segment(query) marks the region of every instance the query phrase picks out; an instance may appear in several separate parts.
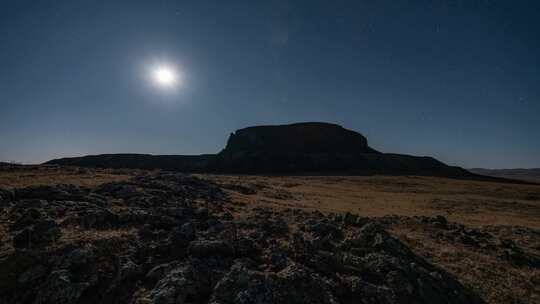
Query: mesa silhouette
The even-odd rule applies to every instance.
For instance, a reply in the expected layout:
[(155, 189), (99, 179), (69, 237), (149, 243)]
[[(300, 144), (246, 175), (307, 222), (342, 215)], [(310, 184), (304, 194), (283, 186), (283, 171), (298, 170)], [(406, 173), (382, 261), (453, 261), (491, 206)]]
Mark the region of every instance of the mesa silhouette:
[(493, 179), (471, 173), (460, 167), (449, 166), (431, 157), (425, 157), (379, 152), (369, 146), (366, 137), (359, 133), (335, 124), (319, 122), (307, 122), (284, 125), (256, 126), (238, 130), (231, 134), (224, 149), (216, 154), (192, 155), (109, 154), (96, 155), (56, 159), (47, 162), (46, 164), (107, 168), (124, 168), (157, 169), (176, 171), (204, 173), (258, 174), (324, 174), (371, 175), (375, 174), (394, 175), (419, 175), (474, 179)]

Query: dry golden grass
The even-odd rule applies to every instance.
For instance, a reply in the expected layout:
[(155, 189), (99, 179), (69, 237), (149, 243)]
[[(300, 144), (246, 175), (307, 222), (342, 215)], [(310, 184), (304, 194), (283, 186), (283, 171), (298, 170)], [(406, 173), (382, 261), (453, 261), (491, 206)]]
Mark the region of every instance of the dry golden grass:
[(540, 229), (540, 185), (527, 185), (460, 180), (444, 178), (406, 176), (396, 177), (390, 176), (318, 177), (294, 176), (281, 177), (202, 175), (201, 177), (210, 179), (222, 184), (235, 184), (259, 189), (256, 194), (243, 194), (236, 191), (229, 191), (234, 201), (243, 202), (250, 206), (264, 206), (276, 208), (295, 208), (314, 209), (326, 212), (353, 212), (365, 216), (375, 216), (396, 215), (411, 216), (420, 215), (429, 216), (442, 215), (453, 221), (470, 225), (517, 225)]
[[(407, 216), (423, 215), (428, 216), (443, 215), (452, 221), (470, 225), (516, 225), (540, 229), (540, 185), (528, 185), (460, 180), (434, 177), (399, 176), (277, 176), (199, 175), (199, 177), (212, 180), (223, 185), (240, 185), (255, 189), (256, 194), (243, 194), (236, 191), (229, 191), (233, 202), (245, 203), (248, 207), (261, 206), (276, 208), (298, 208), (331, 212), (351, 212), (366, 216), (402, 215)], [(32, 185), (71, 184), (91, 187), (108, 182), (125, 180), (142, 172), (137, 170), (90, 169), (48, 166), (25, 166), (8, 169), (0, 169), (0, 187), (23, 187)]]
[(89, 242), (97, 240), (108, 239), (119, 239), (131, 237), (136, 237), (136, 229), (133, 228), (123, 229), (96, 230), (71, 228), (63, 228), (62, 231), (62, 236), (59, 241), (61, 243), (84, 242)]
[(390, 231), (413, 250), (417, 254), (424, 257), (429, 261), (443, 268), (457, 277), (461, 283), (469, 287), (479, 294), (487, 303), (499, 304), (514, 303), (540, 303), (540, 270), (526, 267), (516, 267), (504, 262), (498, 257), (492, 253), (479, 251), (470, 247), (434, 238), (431, 234), (421, 227), (399, 225)]
[(16, 188), (21, 187), (41, 185), (68, 184), (91, 187), (101, 184), (109, 182), (125, 180), (133, 176), (138, 171), (130, 170), (92, 169), (68, 167), (44, 166), (19, 166), (8, 168), (0, 168), (0, 187)]
[[(208, 176), (200, 176), (211, 179), (232, 189), (231, 185), (238, 185), (257, 190), (255, 194), (243, 194), (238, 191), (228, 190), (233, 202), (243, 202), (246, 208), (261, 206), (279, 209), (286, 208), (298, 208), (328, 212), (353, 212), (363, 216), (376, 217), (389, 215), (412, 216), (431, 216), (442, 215), (454, 222), (477, 227), (489, 225), (518, 226), (540, 229), (540, 185), (528, 185), (460, 180), (444, 178), (404, 176), (400, 177), (382, 176), (356, 177), (318, 177)], [(516, 267), (503, 260), (494, 252), (486, 252), (458, 243), (454, 243), (436, 238), (425, 225), (415, 225), (408, 221), (402, 221), (392, 227), (389, 231), (410, 247), (414, 252), (456, 276), (459, 281), (477, 292), (488, 303), (496, 304), (517, 303), (540, 303), (540, 271), (534, 268)], [(501, 235), (502, 238), (512, 239), (530, 253), (538, 254), (540, 240), (536, 237), (521, 245), (520, 240), (506, 235)]]

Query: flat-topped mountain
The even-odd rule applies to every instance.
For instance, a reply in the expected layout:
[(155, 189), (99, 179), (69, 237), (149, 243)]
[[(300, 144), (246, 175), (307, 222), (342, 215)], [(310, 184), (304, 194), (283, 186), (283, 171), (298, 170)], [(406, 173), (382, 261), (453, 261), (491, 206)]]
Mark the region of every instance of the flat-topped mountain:
[(473, 174), (464, 169), (447, 165), (431, 157), (421, 157), (406, 155), (382, 153), (369, 147), (367, 139), (361, 134), (334, 124), (318, 122), (306, 122), (286, 125), (256, 126), (238, 130), (231, 134), (224, 149), (217, 154), (189, 155), (108, 154), (50, 160), (47, 164), (67, 165), (89, 167), (159, 169), (175, 171), (210, 173), (267, 174), (315, 174), (370, 175), (374, 174), (395, 175), (419, 175), (474, 179), (496, 179)]
[(287, 125), (275, 125), (250, 127), (238, 130), (230, 135), (226, 146), (223, 152), (227, 153), (243, 151), (252, 151), (299, 153), (379, 153), (368, 146), (367, 139), (360, 133), (346, 129), (340, 126), (335, 124), (316, 122), (306, 122)]

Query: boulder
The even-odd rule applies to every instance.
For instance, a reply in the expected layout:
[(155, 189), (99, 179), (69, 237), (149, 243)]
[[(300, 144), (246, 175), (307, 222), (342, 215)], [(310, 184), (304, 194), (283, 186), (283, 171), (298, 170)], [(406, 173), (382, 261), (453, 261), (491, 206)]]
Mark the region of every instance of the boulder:
[(49, 245), (55, 241), (61, 236), (61, 232), (58, 226), (55, 221), (50, 219), (46, 219), (38, 222), (30, 226), (25, 228), (14, 236), (13, 243), (13, 247), (21, 249), (33, 249), (38, 248)]
[(0, 208), (6, 207), (10, 206), (14, 199), (14, 193), (12, 190), (8, 189), (0, 188)]
[(194, 260), (183, 264), (175, 268), (166, 274), (155, 286), (147, 298), (151, 303), (160, 304), (179, 304), (202, 303), (210, 292), (213, 285), (213, 275), (214, 269), (211, 265), (199, 260)]
[(28, 208), (30, 209), (22, 210), (22, 214), (20, 216), (10, 227), (11, 230), (19, 230), (35, 224), (43, 220), (47, 217), (40, 209), (36, 208)]
[(267, 274), (253, 270), (247, 268), (241, 264), (235, 264), (227, 274), (216, 284), (211, 298), (209, 303), (216, 304), (241, 303), (255, 303), (260, 304), (283, 303), (293, 303), (336, 304), (340, 302), (333, 292), (335, 289), (332, 283), (318, 276), (308, 269), (299, 265), (292, 265), (277, 273), (273, 273)]
[(78, 303), (83, 293), (91, 284), (87, 282), (73, 282), (69, 271), (65, 270), (58, 270), (50, 273), (44, 285), (39, 291), (34, 303), (39, 304), (53, 303), (70, 304)]
[(41, 199), (49, 201), (58, 200), (63, 200), (84, 201), (86, 196), (88, 193), (88, 189), (82, 188), (74, 185), (68, 184), (61, 184), (57, 185), (51, 186), (46, 185), (34, 186), (30, 186), (25, 188), (17, 189), (15, 192), (15, 196), (17, 200), (26, 199)]
[(216, 256), (229, 257), (234, 254), (234, 249), (231, 245), (224, 241), (218, 240), (197, 240), (192, 242), (189, 246), (189, 254), (195, 257), (201, 257)]

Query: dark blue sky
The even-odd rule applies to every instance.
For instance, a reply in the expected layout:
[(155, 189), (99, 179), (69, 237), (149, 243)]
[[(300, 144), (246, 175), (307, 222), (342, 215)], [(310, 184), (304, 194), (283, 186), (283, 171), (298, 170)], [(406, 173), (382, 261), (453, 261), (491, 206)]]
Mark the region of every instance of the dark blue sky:
[[(223, 147), (230, 131), (252, 125), (312, 121), (334, 122), (365, 134), (373, 147), (381, 151), (433, 156), (450, 164), (468, 167), (540, 167), (540, 1), (383, 1), (153, 1), (2, 0), (0, 7), (0, 161), (39, 162), (58, 157), (100, 153), (129, 152), (161, 154), (192, 154), (217, 152)], [(166, 61), (180, 68), (185, 77), (184, 86), (175, 92), (162, 92), (148, 83), (145, 66), (157, 60)]]

